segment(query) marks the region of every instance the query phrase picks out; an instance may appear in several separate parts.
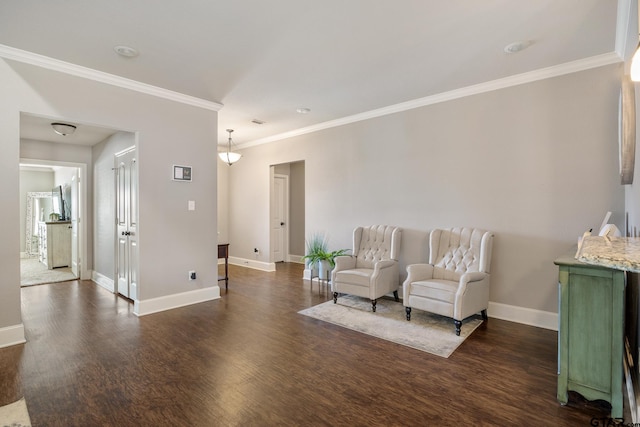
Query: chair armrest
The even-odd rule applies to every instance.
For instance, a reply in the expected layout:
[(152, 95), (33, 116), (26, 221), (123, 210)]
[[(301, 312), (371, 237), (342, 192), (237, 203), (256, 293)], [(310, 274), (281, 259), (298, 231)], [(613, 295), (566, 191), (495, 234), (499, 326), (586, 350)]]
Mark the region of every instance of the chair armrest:
[(468, 285), (474, 286), (473, 283), (480, 282), (478, 286), (486, 280), (490, 276), (486, 273), (482, 272), (469, 272), (463, 274), (460, 278), (458, 289), (456, 293), (458, 295), (463, 295), (467, 290)]
[(374, 271), (392, 267), (396, 265), (397, 265), (397, 261), (393, 260), (381, 260), (374, 263)]
[(433, 266), (429, 264), (412, 264), (407, 266), (407, 277), (403, 283), (403, 303), (409, 301), (409, 299), (411, 288), (411, 283), (417, 281), (429, 279), (433, 277)]
[(334, 272), (351, 269), (355, 268), (356, 258), (352, 256), (345, 255), (339, 256), (334, 258), (335, 265)]
[(467, 272), (469, 273), (464, 273), (460, 278), (460, 284), (466, 284), (471, 282), (480, 281), (484, 279), (487, 275), (487, 273), (481, 272)]
[(429, 279), (433, 278), (433, 265), (427, 264), (412, 264), (407, 266), (407, 278), (404, 283), (410, 283), (416, 281)]

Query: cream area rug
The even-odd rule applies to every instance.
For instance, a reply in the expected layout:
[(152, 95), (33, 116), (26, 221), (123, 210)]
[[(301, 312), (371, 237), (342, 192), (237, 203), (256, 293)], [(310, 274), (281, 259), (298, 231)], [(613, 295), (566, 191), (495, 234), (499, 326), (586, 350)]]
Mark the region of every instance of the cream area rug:
[(28, 286), (46, 283), (52, 283), (73, 280), (77, 278), (72, 272), (70, 268), (58, 268), (50, 270), (43, 264), (39, 262), (37, 258), (23, 258), (21, 261), (21, 286)]
[(460, 336), (456, 336), (453, 319), (414, 309), (411, 314), (411, 321), (407, 321), (403, 304), (392, 299), (382, 298), (377, 301), (376, 313), (372, 312), (371, 303), (369, 299), (347, 295), (338, 297), (338, 301), (336, 305), (332, 300), (298, 312), (301, 314), (373, 336), (443, 357), (448, 358), (463, 341), (483, 322), (479, 315), (467, 319), (463, 322)]
[(5, 427), (31, 427), (30, 419), (25, 400), (24, 397), (18, 401), (11, 404), (0, 407), (0, 426)]

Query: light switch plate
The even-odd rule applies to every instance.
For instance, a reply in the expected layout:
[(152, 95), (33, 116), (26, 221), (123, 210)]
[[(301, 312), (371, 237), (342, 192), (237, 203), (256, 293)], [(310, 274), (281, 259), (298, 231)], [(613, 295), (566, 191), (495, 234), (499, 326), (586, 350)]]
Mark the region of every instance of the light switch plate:
[(195, 201), (190, 200), (189, 202), (188, 200), (188, 210), (190, 211), (194, 211), (195, 209)]

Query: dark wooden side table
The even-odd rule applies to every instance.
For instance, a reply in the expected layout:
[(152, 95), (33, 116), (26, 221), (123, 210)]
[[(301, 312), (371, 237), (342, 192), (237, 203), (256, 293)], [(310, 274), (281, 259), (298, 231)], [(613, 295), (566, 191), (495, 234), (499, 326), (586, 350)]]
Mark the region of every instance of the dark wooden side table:
[(218, 281), (225, 280), (225, 290), (229, 289), (228, 288), (228, 268), (229, 248), (229, 244), (228, 243), (224, 244), (218, 244), (218, 259), (224, 258), (225, 262), (225, 271), (224, 276), (218, 276)]

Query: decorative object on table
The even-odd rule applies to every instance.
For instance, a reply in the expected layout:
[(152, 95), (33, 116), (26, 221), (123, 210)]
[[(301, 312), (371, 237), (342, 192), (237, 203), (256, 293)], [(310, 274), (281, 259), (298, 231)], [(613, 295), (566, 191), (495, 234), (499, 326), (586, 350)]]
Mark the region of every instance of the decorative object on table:
[(353, 232), (353, 250), (351, 256), (339, 256), (335, 258), (336, 265), (332, 272), (332, 287), (335, 304), (340, 293), (370, 298), (373, 313), (375, 312), (377, 299), (392, 292), (398, 302), (399, 275), (398, 258), (401, 236), (401, 229), (397, 226), (375, 225), (366, 227), (356, 227)]
[(405, 346), (430, 353), (445, 358), (449, 357), (462, 342), (483, 323), (480, 316), (474, 316), (464, 321), (464, 328), (460, 336), (451, 333), (450, 318), (426, 312), (417, 312), (411, 322), (405, 321), (403, 305), (390, 298), (379, 298), (376, 313), (371, 312), (370, 299), (348, 295), (341, 298), (337, 304), (330, 301), (299, 311), (300, 314)]
[(306, 255), (301, 257), (312, 271), (311, 277), (317, 277), (321, 280), (328, 280), (329, 278), (328, 272), (330, 272), (335, 266), (335, 258), (346, 254), (350, 250), (346, 249), (341, 249), (333, 251), (329, 251), (328, 248), (327, 238), (322, 234), (316, 233), (311, 236), (311, 238), (306, 241)]
[(456, 336), (460, 334), (462, 322), (465, 318), (481, 312), (483, 319), (487, 320), (487, 311), (489, 299), (490, 271), (493, 237), (492, 232), (471, 228), (452, 228), (450, 229), (433, 229), (430, 234), (430, 247), (429, 264), (415, 264), (407, 266), (408, 275), (403, 285), (403, 303), (405, 307), (407, 321), (411, 320), (411, 312), (414, 308), (454, 318)]
[(60, 219), (60, 214), (56, 213), (51, 213), (49, 216), (50, 221), (52, 222), (59, 221)]

